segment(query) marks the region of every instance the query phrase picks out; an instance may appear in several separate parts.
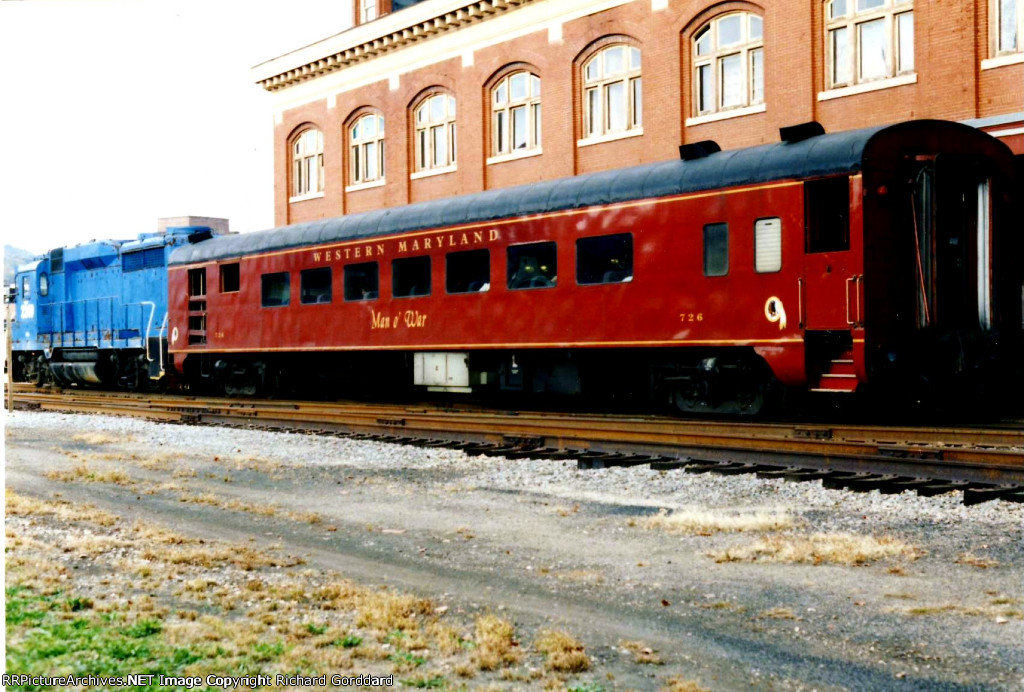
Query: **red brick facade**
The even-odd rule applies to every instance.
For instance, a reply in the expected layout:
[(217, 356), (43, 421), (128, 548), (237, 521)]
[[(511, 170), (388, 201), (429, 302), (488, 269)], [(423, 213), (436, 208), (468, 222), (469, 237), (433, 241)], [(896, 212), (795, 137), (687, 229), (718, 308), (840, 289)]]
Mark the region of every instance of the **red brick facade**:
[[(594, 1), (597, 10), (450, 58), (390, 74), (362, 86), (315, 89), (316, 84), (353, 68), (349, 67), (275, 90), (281, 97), (275, 133), (275, 222), (281, 225), (475, 191), (672, 158), (680, 143), (713, 139), (725, 149), (778, 141), (778, 128), (811, 120), (820, 121), (828, 132), (917, 118), (937, 118), (970, 122), (1000, 135), (1018, 153), (1024, 153), (1024, 63), (1015, 56), (992, 61), (988, 0), (915, 1), (914, 8), (915, 81), (846, 95), (829, 94), (825, 82), (824, 2), (783, 2), (759, 4), (742, 0), (635, 0), (622, 4)], [(764, 111), (687, 125), (694, 115), (692, 38), (709, 20), (731, 11), (752, 12), (764, 19)], [(612, 38), (640, 47), (643, 56), (643, 134), (582, 146), (582, 64), (591, 53)], [(542, 154), (490, 164), (490, 87), (515, 62), (542, 78)], [(457, 171), (414, 178), (413, 107), (424, 94), (439, 87), (457, 98)], [(385, 184), (347, 192), (351, 172), (347, 142), (349, 123), (368, 109), (377, 109), (386, 119)], [(324, 189), (321, 197), (290, 202), (291, 138), (310, 125), (324, 133)], [(531, 7), (561, 0), (524, 1), (480, 22), (505, 23)], [(452, 29), (421, 39), (415, 46), (451, 45), (463, 29)], [(398, 20), (404, 14), (442, 4), (442, 0), (429, 0), (378, 21)], [(382, 55), (394, 56), (409, 48), (399, 46)], [(370, 31), (377, 22), (371, 22), (352, 31)], [(310, 98), (289, 96), (301, 88)], [(383, 59), (370, 56), (361, 65)]]

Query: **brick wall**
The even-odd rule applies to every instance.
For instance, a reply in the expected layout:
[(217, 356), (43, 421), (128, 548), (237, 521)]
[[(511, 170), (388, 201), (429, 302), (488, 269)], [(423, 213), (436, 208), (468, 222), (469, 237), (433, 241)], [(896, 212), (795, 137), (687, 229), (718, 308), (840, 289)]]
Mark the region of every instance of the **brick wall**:
[[(989, 57), (988, 2), (963, 0), (915, 0), (915, 83), (821, 100), (818, 95), (825, 90), (823, 3), (816, 0), (756, 4), (739, 0), (669, 0), (667, 9), (652, 11), (650, 0), (636, 1), (569, 21), (554, 41), (547, 28), (474, 52), (471, 61), (455, 58), (400, 74), (396, 88), (386, 79), (284, 111), (275, 129), (275, 221), (280, 225), (487, 189), (672, 158), (681, 143), (713, 138), (725, 149), (777, 141), (779, 127), (816, 119), (832, 132), (916, 118), (969, 119), (1024, 112), (1024, 63), (981, 69), (981, 62)], [(753, 12), (764, 17), (765, 111), (686, 127), (686, 119), (694, 115), (691, 38), (708, 20), (732, 10)], [(581, 147), (581, 64), (597, 41), (617, 35), (642, 48), (644, 116), (643, 135)], [(488, 165), (490, 134), (489, 86), (502, 69), (515, 62), (523, 63), (542, 78), (542, 155)], [(432, 86), (448, 90), (457, 100), (457, 171), (411, 180), (413, 144), (412, 106)], [(386, 118), (386, 185), (345, 193), (348, 171), (347, 124), (358, 109), (376, 107)], [(291, 166), (289, 139), (310, 123), (324, 132), (326, 181), (323, 197), (289, 203)], [(1011, 134), (1006, 141), (1021, 154), (1021, 137)]]

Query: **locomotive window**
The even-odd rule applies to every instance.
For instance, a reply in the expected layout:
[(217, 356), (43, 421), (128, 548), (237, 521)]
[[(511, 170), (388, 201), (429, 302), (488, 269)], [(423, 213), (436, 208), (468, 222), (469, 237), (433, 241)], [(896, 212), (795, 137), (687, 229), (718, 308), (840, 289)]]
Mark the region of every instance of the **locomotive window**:
[(583, 238), (577, 240), (577, 283), (583, 285), (587, 284), (620, 283), (632, 281), (633, 275), (633, 258), (632, 235), (627, 233), (599, 237)]
[(24, 300), (29, 300), (31, 297), (31, 285), (30, 278), (28, 275), (24, 275), (22, 282), (22, 295)]
[(704, 276), (723, 276), (728, 274), (729, 265), (728, 256), (728, 224), (724, 223), (706, 224), (703, 229), (704, 251)]
[(48, 296), (48, 275), (45, 273), (41, 273), (39, 276), (39, 296)]
[(267, 307), (288, 306), (290, 298), (290, 278), (287, 272), (262, 275), (262, 306)]
[(395, 298), (431, 295), (431, 264), (429, 255), (417, 257), (398, 259), (392, 261), (393, 294)]
[(557, 282), (557, 248), (555, 242), (543, 242), (510, 246), (507, 250), (507, 285), (509, 289), (523, 289), (553, 287)]
[(769, 273), (781, 271), (782, 262), (782, 229), (781, 218), (758, 219), (754, 225), (755, 269), (756, 273)]
[(300, 271), (300, 303), (305, 304), (331, 303), (332, 298), (332, 271), (330, 267), (312, 269)]
[(378, 298), (379, 292), (379, 269), (377, 261), (357, 264), (348, 265), (344, 267), (344, 299), (348, 301), (369, 300)]
[(804, 182), (806, 241), (806, 252), (811, 253), (849, 250), (849, 176), (843, 176)]
[(220, 266), (220, 289), (221, 293), (239, 292), (240, 288), (240, 268), (239, 263), (233, 263), (231, 264), (225, 264)]
[(490, 254), (488, 249), (466, 251), (450, 253), (446, 256), (446, 288), (448, 293), (482, 292), (490, 289)]

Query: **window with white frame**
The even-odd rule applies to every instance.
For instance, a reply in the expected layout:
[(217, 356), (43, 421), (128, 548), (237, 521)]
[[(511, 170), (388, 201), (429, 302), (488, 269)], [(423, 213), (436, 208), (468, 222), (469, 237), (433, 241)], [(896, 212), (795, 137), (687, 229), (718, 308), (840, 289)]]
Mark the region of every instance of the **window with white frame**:
[(371, 21), (377, 18), (378, 14), (377, 0), (358, 0), (360, 4), (360, 23), (363, 23)]
[(350, 127), (350, 184), (355, 185), (384, 180), (384, 117), (374, 111), (361, 116)]
[(1024, 52), (1024, 0), (993, 0), (993, 18), (994, 54), (998, 56)]
[(492, 117), (491, 121), (492, 155), (496, 156), (527, 151), (539, 148), (541, 141), (541, 114), (540, 97), (541, 81), (539, 77), (527, 71), (516, 71), (502, 78), (491, 90)]
[(293, 141), (292, 147), (293, 161), (293, 169), (292, 192), (293, 196), (302, 196), (324, 191), (323, 135), (318, 129), (310, 128), (300, 133)]
[(415, 137), (415, 158), (417, 171), (424, 171), (452, 166), (456, 161), (456, 99), (446, 93), (435, 93), (423, 99), (414, 109)]
[(600, 50), (583, 65), (582, 75), (583, 89), (583, 138), (594, 138), (641, 128), (643, 114), (641, 64), (641, 52), (638, 48), (625, 44), (613, 44)]
[(828, 0), (825, 4), (827, 74), (826, 79), (829, 89), (888, 78), (915, 71), (913, 0)]
[(760, 16), (744, 12), (723, 15), (708, 22), (693, 36), (694, 93), (695, 115), (701, 115), (764, 103), (764, 69), (763, 20)]

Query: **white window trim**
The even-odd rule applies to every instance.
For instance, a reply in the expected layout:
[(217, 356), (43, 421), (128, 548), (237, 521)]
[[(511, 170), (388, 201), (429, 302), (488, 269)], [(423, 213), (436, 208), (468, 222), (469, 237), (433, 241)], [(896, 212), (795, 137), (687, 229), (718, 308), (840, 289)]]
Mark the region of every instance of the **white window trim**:
[[(763, 16), (752, 12), (744, 11), (732, 11), (716, 16), (700, 27), (691, 40), (692, 74), (694, 93), (693, 111), (699, 113), (693, 118), (702, 118), (725, 111), (745, 108), (765, 102), (762, 94), (762, 101), (752, 102), (751, 57), (755, 51), (762, 51), (762, 71), (764, 67), (764, 55)], [(744, 94), (741, 102), (747, 105), (723, 107), (721, 103), (723, 96), (723, 88), (721, 72), (723, 58), (740, 56)], [(741, 40), (737, 43), (725, 46), (718, 46), (718, 26), (720, 21), (732, 16), (740, 16), (742, 21)], [(714, 81), (713, 95), (713, 107), (701, 113), (698, 111), (700, 103), (700, 88), (699, 69), (706, 66), (711, 67)], [(714, 49), (708, 54), (698, 56), (696, 52), (696, 37), (707, 29)], [(762, 21), (762, 34), (760, 38), (753, 39), (749, 38), (751, 17), (756, 17)], [(762, 91), (765, 84), (762, 74)]]
[(577, 140), (577, 147), (584, 147), (629, 138), (642, 136), (644, 133), (643, 127), (639, 127), (633, 129)]
[(289, 197), (289, 203), (300, 202), (324, 197), (324, 191), (319, 191), (317, 192), (304, 194), (304, 195), (293, 196)]
[(528, 158), (541, 155), (543, 152), (542, 148), (538, 147), (537, 148), (517, 151), (513, 153), (490, 157), (486, 159), (486, 165), (490, 165), (497, 164), (520, 159)]
[[(857, 11), (856, 6), (857, 0), (847, 0), (850, 4), (846, 15), (832, 19), (827, 18), (830, 3), (827, 1), (822, 4), (824, 15), (825, 81), (829, 86), (825, 91), (836, 91), (865, 84), (871, 81), (884, 81), (915, 73), (913, 71), (899, 71), (900, 54), (898, 16), (909, 12), (914, 13), (914, 0), (886, 0), (882, 7)], [(863, 79), (859, 74), (861, 53), (862, 48), (858, 29), (861, 25), (878, 20), (884, 20), (888, 53), (886, 69), (890, 76)], [(850, 80), (835, 86), (831, 86), (834, 69), (835, 52), (831, 44), (831, 35), (832, 31), (844, 28), (849, 32)], [(916, 14), (914, 18), (916, 30)]]
[(369, 189), (380, 187), (383, 187), (386, 183), (384, 177), (373, 181), (351, 185), (345, 187), (345, 193), (354, 192)]
[(1007, 54), (987, 59), (981, 60), (981, 70), (987, 70), (1017, 64), (1024, 64), (1024, 53), (1014, 53), (1012, 54)]
[[(537, 135), (535, 121), (533, 117), (534, 109), (541, 109), (541, 96), (533, 96), (533, 79), (540, 80), (539, 76), (526, 69), (510, 72), (497, 81), (490, 91), (490, 113), (491, 137), (490, 152), (495, 152), (501, 144), (507, 144), (510, 152), (506, 154), (494, 154), (489, 158), (496, 159), (506, 157), (518, 150), (512, 150), (512, 110), (518, 107), (526, 109), (528, 134), (526, 152), (540, 149), (540, 139)], [(527, 81), (527, 97), (513, 101), (511, 94), (511, 78), (519, 74), (525, 74)], [(506, 117), (506, 142), (500, 144), (497, 139), (496, 115), (502, 111)], [(506, 99), (504, 104), (495, 104), (495, 91), (504, 84), (506, 91)]]
[(823, 101), (902, 86), (916, 83), (918, 81), (916, 72), (895, 77), (842, 87), (819, 92), (817, 96), (817, 101)]
[(451, 165), (439, 168), (427, 169), (415, 172), (410, 174), (410, 180), (414, 180), (450, 173), (457, 171), (457, 165)]
[[(611, 85), (619, 83), (623, 84), (623, 96), (625, 104), (626, 129), (614, 133), (642, 131), (642, 82), (643, 74), (642, 67), (632, 68), (632, 51), (636, 50), (641, 56), (642, 64), (642, 48), (625, 42), (618, 42), (606, 45), (594, 52), (580, 67), (581, 87), (581, 125), (585, 133), (589, 129), (596, 129), (591, 122), (593, 114), (588, 111), (588, 92), (596, 90), (601, 101), (599, 134), (585, 135), (584, 140), (592, 140), (607, 141), (602, 138), (614, 134), (606, 128), (609, 116), (605, 101), (606, 91)], [(613, 48), (622, 48), (625, 52), (626, 69), (610, 76), (604, 73), (604, 55)], [(636, 105), (633, 98), (633, 80), (641, 81), (641, 116), (637, 125), (632, 124), (636, 117)], [(599, 66), (601, 77), (589, 83), (586, 78), (587, 67), (596, 62)]]
[(700, 116), (691, 117), (686, 119), (685, 124), (688, 127), (718, 121), (766, 112), (766, 103), (761, 103), (755, 105), (739, 108), (735, 108)]

